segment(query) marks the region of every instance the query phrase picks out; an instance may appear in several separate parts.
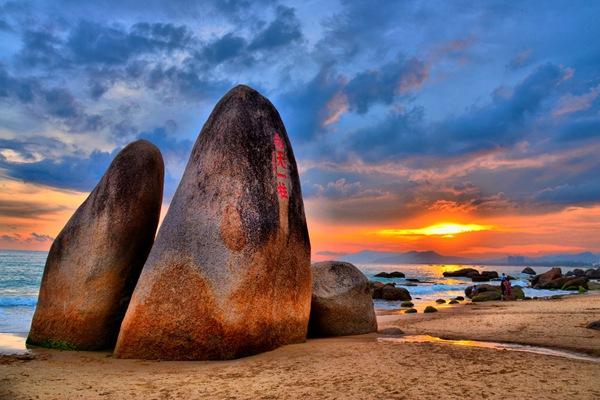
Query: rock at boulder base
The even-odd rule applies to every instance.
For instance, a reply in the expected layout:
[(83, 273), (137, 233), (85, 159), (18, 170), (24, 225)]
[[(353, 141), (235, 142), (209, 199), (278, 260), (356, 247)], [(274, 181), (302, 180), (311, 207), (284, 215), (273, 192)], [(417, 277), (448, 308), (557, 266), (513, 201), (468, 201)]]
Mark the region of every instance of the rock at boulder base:
[(479, 293), (473, 297), (472, 298), (472, 302), (477, 302), (499, 300), (501, 299), (501, 293), (498, 291), (485, 291), (487, 292), (483, 292)]
[(153, 242), (159, 218), (162, 198), (164, 167), (160, 151), (151, 143), (143, 140), (129, 144), (116, 157), (98, 184), (70, 219), (54, 241), (48, 254), (36, 309), (27, 341), (30, 344), (64, 349), (97, 350), (114, 346), (122, 319), (140, 273)]
[(232, 359), (274, 349), (285, 344), (302, 342), (306, 339), (311, 298), (310, 246), (297, 167), (287, 134), (278, 112), (266, 98), (247, 86), (237, 86), (226, 94), (218, 103), (205, 124), (195, 144), (181, 181), (144, 267), (122, 324), (115, 351), (116, 357), (129, 358), (181, 360)]
[(353, 264), (335, 261), (312, 263), (313, 290), (309, 324), (309, 335), (315, 337), (352, 335), (369, 333), (377, 330), (377, 323), (368, 279)]

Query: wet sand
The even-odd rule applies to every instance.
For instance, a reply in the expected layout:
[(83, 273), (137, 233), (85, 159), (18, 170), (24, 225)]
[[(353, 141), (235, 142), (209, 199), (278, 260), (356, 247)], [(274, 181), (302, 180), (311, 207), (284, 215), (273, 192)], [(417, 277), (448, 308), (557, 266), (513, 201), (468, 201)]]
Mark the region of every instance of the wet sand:
[[(371, 334), (361, 336), (310, 340), (306, 343), (288, 346), (266, 353), (238, 360), (218, 362), (165, 362), (115, 359), (108, 353), (74, 352), (47, 350), (33, 350), (34, 360), (25, 360), (4, 356), (0, 360), (0, 399), (196, 399), (201, 398), (234, 399), (416, 399), (500, 398), (539, 399), (600, 399), (600, 363), (531, 353), (437, 343), (403, 343), (381, 340), (381, 335)], [(390, 315), (379, 317), (380, 326), (400, 326), (406, 333), (454, 338), (526, 343), (585, 351), (589, 354), (599, 354), (600, 332), (585, 329), (581, 326), (593, 319), (600, 319), (600, 296), (576, 296), (568, 299), (505, 303), (498, 302), (447, 308), (434, 314)], [(496, 329), (500, 320), (509, 328), (502, 330)]]

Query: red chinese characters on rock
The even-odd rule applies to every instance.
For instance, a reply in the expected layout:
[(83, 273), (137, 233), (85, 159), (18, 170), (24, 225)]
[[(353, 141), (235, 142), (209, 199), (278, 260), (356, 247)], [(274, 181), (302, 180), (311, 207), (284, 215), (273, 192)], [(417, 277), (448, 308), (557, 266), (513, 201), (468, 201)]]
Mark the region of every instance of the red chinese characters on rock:
[(287, 161), (285, 151), (285, 144), (278, 133), (276, 131), (274, 135), (274, 140), (275, 150), (273, 154), (273, 165), (274, 173), (276, 177), (276, 188), (278, 195), (279, 199), (288, 199), (288, 189), (287, 182), (288, 178), (287, 173)]

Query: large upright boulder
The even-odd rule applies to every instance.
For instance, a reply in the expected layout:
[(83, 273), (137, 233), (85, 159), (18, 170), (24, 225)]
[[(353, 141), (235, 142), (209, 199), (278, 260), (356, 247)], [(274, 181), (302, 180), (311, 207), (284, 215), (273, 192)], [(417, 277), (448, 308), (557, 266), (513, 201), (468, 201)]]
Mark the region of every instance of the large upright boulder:
[(116, 356), (123, 358), (182, 360), (231, 359), (270, 350), (285, 344), (301, 342), (306, 339), (311, 298), (310, 246), (297, 167), (286, 131), (277, 111), (268, 100), (249, 87), (237, 86), (221, 99), (206, 122), (195, 144), (183, 176), (141, 275), (122, 325), (115, 352)]
[(164, 168), (162, 157), (158, 149), (149, 142), (141, 140), (126, 146), (116, 157), (98, 184), (70, 219), (54, 241), (49, 252), (42, 280), (38, 302), (27, 341), (30, 344), (67, 349), (95, 350), (114, 346), (120, 325), (136, 283), (153, 242), (159, 218), (162, 199)]
[(309, 327), (309, 335), (314, 336), (337, 336), (363, 334), (377, 331), (377, 323), (371, 293), (370, 283), (360, 270), (350, 263), (334, 261), (327, 261), (312, 264), (313, 285)]

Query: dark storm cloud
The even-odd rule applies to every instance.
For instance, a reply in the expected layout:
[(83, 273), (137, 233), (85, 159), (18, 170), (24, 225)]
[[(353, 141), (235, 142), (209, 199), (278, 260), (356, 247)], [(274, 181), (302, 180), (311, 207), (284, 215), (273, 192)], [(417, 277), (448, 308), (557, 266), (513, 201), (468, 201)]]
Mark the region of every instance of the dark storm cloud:
[(248, 48), (250, 51), (257, 50), (269, 50), (283, 46), (289, 45), (291, 43), (302, 40), (302, 34), (300, 22), (296, 16), (293, 8), (282, 6), (277, 6), (275, 18), (262, 30), (254, 37)]

